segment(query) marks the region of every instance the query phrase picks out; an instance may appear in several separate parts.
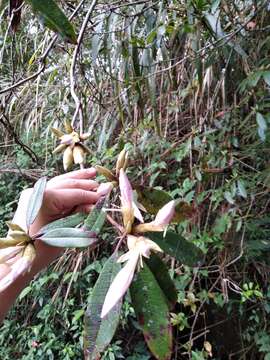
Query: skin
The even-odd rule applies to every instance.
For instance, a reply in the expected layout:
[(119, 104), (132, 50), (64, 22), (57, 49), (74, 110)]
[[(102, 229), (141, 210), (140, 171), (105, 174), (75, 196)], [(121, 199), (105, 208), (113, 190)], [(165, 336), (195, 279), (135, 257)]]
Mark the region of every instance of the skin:
[[(94, 180), (96, 173), (95, 168), (91, 168), (72, 172), (55, 177), (48, 181), (44, 196), (43, 204), (36, 219), (29, 229), (30, 236), (36, 234), (41, 227), (55, 220), (66, 216), (75, 212), (89, 212), (91, 208), (104, 193), (100, 192), (98, 189), (99, 184)], [(0, 293), (0, 321), (1, 323), (8, 311), (15, 301), (20, 292), (26, 287), (36, 274), (45, 268), (61, 254), (63, 250), (62, 248), (51, 247), (42, 242), (37, 240), (35, 243), (37, 254), (30, 271), (21, 276), (5, 290)], [(25, 215), (28, 202), (31, 195), (32, 189), (28, 189), (23, 191), (19, 200), (18, 207), (14, 216), (13, 222), (26, 229), (26, 224)]]

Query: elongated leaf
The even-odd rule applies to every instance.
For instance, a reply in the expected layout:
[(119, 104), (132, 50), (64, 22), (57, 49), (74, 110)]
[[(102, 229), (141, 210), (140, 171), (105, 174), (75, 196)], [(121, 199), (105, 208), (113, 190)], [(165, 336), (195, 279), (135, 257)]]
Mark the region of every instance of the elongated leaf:
[(152, 253), (150, 257), (150, 258), (145, 260), (147, 265), (155, 277), (166, 298), (168, 302), (169, 307), (172, 308), (174, 307), (177, 301), (177, 292), (174, 283), (169, 274), (166, 266), (159, 256), (157, 254), (153, 253)]
[(172, 198), (167, 192), (166, 192), (162, 190), (159, 190), (152, 188), (140, 186), (136, 186), (135, 189), (138, 195), (138, 202), (141, 203), (150, 214), (156, 214), (160, 208), (173, 199)]
[(59, 219), (48, 224), (42, 228), (40, 229), (39, 234), (43, 234), (51, 230), (57, 229), (59, 228), (63, 228), (70, 227), (68, 228), (74, 227), (78, 225), (83, 222), (86, 216), (84, 213), (78, 213), (71, 215), (61, 219)]
[(85, 359), (90, 360), (95, 360), (100, 352), (102, 352), (109, 344), (112, 339), (118, 325), (120, 314), (121, 303), (117, 304), (103, 320), (100, 316), (106, 294), (114, 278), (121, 268), (120, 264), (116, 262), (116, 256), (112, 255), (106, 262), (95, 285), (86, 311), (84, 320), (85, 326), (84, 345)]
[(2, 12), (8, 5), (9, 0), (0, 0), (0, 12)]
[(64, 134), (62, 131), (56, 128), (50, 127), (52, 128), (50, 128), (52, 132), (53, 132), (56, 137), (61, 138)]
[(143, 331), (144, 337), (150, 350), (158, 360), (168, 360), (171, 358), (172, 348), (172, 331), (170, 323), (168, 304), (165, 297), (154, 276), (146, 264), (144, 263), (143, 267), (137, 274), (130, 288), (130, 292), (133, 306), (140, 325)]
[(103, 209), (107, 205), (109, 197), (107, 196), (108, 197), (103, 197), (99, 200), (91, 211), (84, 223), (83, 228), (89, 231), (91, 231), (95, 233), (95, 234), (99, 234), (103, 226), (106, 219), (106, 214)]
[(263, 74), (263, 78), (265, 82), (266, 82), (269, 87), (270, 85), (270, 71), (265, 71)]
[(47, 181), (46, 177), (42, 177), (44, 178), (39, 179), (34, 186), (32, 194), (30, 198), (26, 214), (26, 221), (27, 229), (33, 223), (37, 216), (42, 204), (44, 193), (46, 186)]
[(34, 12), (38, 14), (45, 26), (58, 33), (65, 39), (69, 42), (75, 44), (77, 43), (76, 35), (72, 25), (63, 12), (56, 3), (52, 0), (26, 0), (31, 6)]
[(227, 37), (226, 39), (227, 34), (222, 30), (220, 18), (220, 11), (218, 10), (213, 14), (206, 12), (204, 12), (204, 16), (207, 23), (209, 24), (210, 28), (216, 37), (218, 39), (222, 40), (226, 40), (226, 44), (236, 51), (236, 52), (244, 58), (248, 57), (246, 53), (239, 44), (232, 42), (234, 41), (229, 41)]
[(56, 228), (58, 229), (51, 230), (46, 233), (39, 238), (47, 244), (53, 246), (70, 248), (85, 247), (92, 245), (95, 246), (98, 240), (95, 235), (91, 232), (85, 231), (81, 229), (67, 228)]
[[(147, 211), (151, 214), (156, 215), (159, 209), (172, 200), (172, 197), (166, 192), (162, 190), (154, 189), (154, 188), (139, 186), (135, 187), (138, 197), (138, 202), (142, 204)], [(177, 203), (175, 210), (175, 214), (172, 220), (173, 223), (178, 223), (190, 217), (194, 212), (193, 208), (188, 204), (184, 202)]]
[(169, 230), (164, 238), (162, 233), (150, 232), (144, 235), (149, 238), (158, 244), (164, 252), (170, 255), (180, 262), (186, 265), (191, 266), (196, 266), (200, 262), (202, 262), (203, 258), (203, 252), (197, 247), (193, 244), (184, 239), (181, 235), (175, 233), (170, 231)]
[(238, 191), (241, 196), (246, 199), (247, 197), (247, 193), (244, 183), (240, 180), (238, 180), (237, 183)]

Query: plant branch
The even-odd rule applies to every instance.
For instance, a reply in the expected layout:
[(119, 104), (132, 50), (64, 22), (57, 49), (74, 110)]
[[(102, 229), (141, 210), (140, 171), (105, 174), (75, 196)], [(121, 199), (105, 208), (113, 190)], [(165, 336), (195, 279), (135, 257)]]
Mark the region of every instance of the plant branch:
[(38, 164), (39, 162), (39, 160), (35, 152), (29, 147), (21, 141), (14, 129), (9, 120), (5, 114), (1, 114), (0, 117), (0, 122), (8, 132), (13, 138), (16, 144), (18, 144), (22, 149), (32, 160), (33, 161)]
[(89, 8), (82, 25), (78, 38), (77, 44), (74, 51), (70, 70), (70, 89), (72, 97), (74, 100), (76, 107), (73, 117), (72, 122), (73, 126), (76, 119), (78, 113), (79, 114), (80, 122), (80, 131), (82, 134), (83, 130), (83, 118), (82, 105), (81, 100), (76, 93), (75, 88), (76, 83), (75, 74), (76, 63), (80, 48), (86, 28), (95, 7), (97, 3), (97, 0), (93, 0), (91, 5)]
[[(52, 38), (48, 46), (41, 56), (39, 60), (40, 65), (39, 66), (38, 70), (33, 74), (26, 78), (25, 78), (2, 90), (0, 90), (0, 95), (13, 90), (14, 89), (32, 80), (37, 78), (45, 69), (46, 65), (46, 60), (57, 39), (58, 35), (57, 34), (52, 37)], [(70, 21), (77, 13), (85, 1), (86, 0), (82, 0), (78, 5), (72, 14), (69, 18)]]

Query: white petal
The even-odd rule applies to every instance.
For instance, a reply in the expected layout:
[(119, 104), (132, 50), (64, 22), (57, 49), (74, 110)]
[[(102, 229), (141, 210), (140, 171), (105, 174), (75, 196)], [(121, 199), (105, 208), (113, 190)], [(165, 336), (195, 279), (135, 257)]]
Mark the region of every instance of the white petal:
[(151, 240), (147, 238), (145, 238), (145, 242), (150, 246), (151, 250), (155, 251), (156, 252), (163, 252), (163, 251), (158, 244)]
[(18, 254), (10, 259), (9, 258), (6, 262), (6, 264), (10, 266), (14, 264), (21, 258), (22, 254), (23, 253), (20, 253)]
[(29, 269), (31, 262), (30, 262), (26, 259), (22, 257), (17, 261), (17, 262), (12, 265), (11, 266), (11, 270), (5, 277), (0, 280), (0, 292), (4, 291), (7, 287), (13, 283), (21, 274), (25, 273), (27, 269)]
[(6, 264), (0, 264), (0, 280), (2, 280), (11, 270), (10, 266), (9, 266)]
[(134, 215), (142, 224), (144, 221), (142, 215), (140, 211), (135, 202), (132, 202), (132, 204), (134, 211)]
[(8, 260), (12, 258), (18, 254), (23, 248), (23, 246), (14, 246), (6, 248), (0, 250), (0, 263), (4, 263)]
[(135, 247), (138, 240), (138, 237), (130, 234), (128, 234), (127, 237), (127, 241), (128, 249), (131, 250), (135, 248), (133, 247)]
[(127, 251), (127, 252), (120, 256), (117, 260), (118, 263), (120, 263), (128, 261), (132, 255), (132, 252), (131, 251)]
[(136, 267), (139, 258), (139, 254), (137, 251), (132, 258), (130, 258), (126, 265), (119, 271), (112, 283), (106, 295), (101, 314), (101, 318), (104, 318), (109, 312), (119, 301), (124, 295), (128, 289), (132, 281)]

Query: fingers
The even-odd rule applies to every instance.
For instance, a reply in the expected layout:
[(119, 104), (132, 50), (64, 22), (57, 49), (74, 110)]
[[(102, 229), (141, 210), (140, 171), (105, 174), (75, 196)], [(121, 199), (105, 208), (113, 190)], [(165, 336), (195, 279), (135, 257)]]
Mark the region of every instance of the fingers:
[(87, 191), (91, 190), (95, 190), (97, 189), (99, 185), (97, 181), (92, 180), (80, 179), (64, 179), (54, 182), (48, 182), (47, 189), (76, 189), (87, 190)]
[(78, 205), (74, 211), (74, 213), (88, 213), (86, 214), (91, 213), (89, 212), (93, 209), (94, 205), (79, 205), (79, 207)]
[(60, 175), (55, 177), (48, 182), (48, 184), (56, 183), (59, 181), (65, 180), (68, 179), (90, 179), (96, 176), (96, 172), (95, 168), (87, 168), (89, 169), (84, 169), (70, 172), (65, 174)]
[(79, 189), (55, 189), (53, 190), (48, 190), (45, 195), (52, 199), (54, 203), (56, 210), (63, 211), (67, 209), (73, 209), (74, 207), (92, 204), (96, 203), (101, 196), (96, 192)]

